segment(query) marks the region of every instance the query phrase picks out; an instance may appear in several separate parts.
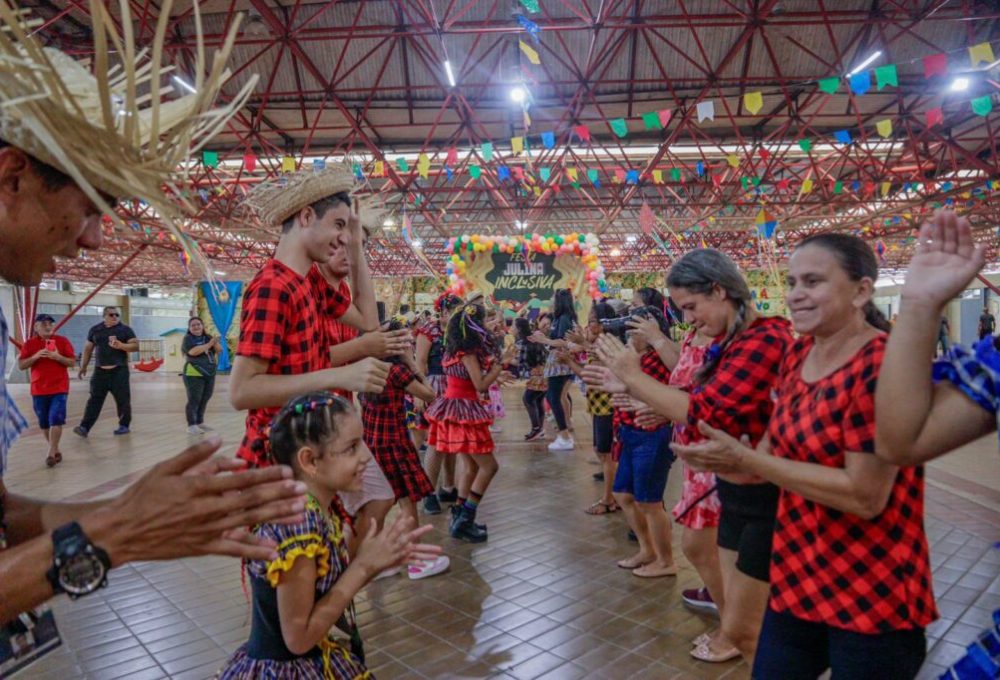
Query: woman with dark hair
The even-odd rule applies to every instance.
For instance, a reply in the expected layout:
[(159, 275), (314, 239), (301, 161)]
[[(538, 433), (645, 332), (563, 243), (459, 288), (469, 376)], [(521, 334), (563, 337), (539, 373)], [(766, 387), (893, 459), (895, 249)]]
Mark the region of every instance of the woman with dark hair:
[(199, 435), (211, 430), (204, 426), (204, 416), (207, 404), (213, 395), (216, 371), (216, 355), (220, 345), (219, 338), (210, 336), (206, 332), (201, 317), (193, 316), (189, 320), (187, 333), (182, 341), (181, 350), (187, 359), (183, 369), (183, 379), (187, 396), (185, 411), (188, 427), (188, 435)]
[[(547, 447), (552, 451), (572, 450), (575, 446), (571, 432), (571, 413), (567, 407), (570, 398), (565, 394), (567, 385), (571, 382), (573, 375), (572, 368), (559, 358), (558, 352), (550, 352), (545, 369), (545, 375), (548, 380), (547, 399), (557, 426), (558, 433), (556, 439)], [(560, 349), (566, 346), (565, 336), (576, 324), (577, 318), (573, 296), (569, 289), (560, 289), (555, 291), (553, 299), (553, 321), (548, 338), (537, 332), (531, 339), (554, 349)]]
[(643, 287), (636, 290), (633, 294), (632, 307), (637, 308), (644, 306), (651, 306), (657, 308), (665, 317), (669, 318), (667, 310), (667, 304), (665, 296), (659, 291), (650, 287)]
[(515, 348), (515, 357), (513, 364), (516, 368), (516, 377), (526, 380), (523, 402), (528, 413), (531, 429), (524, 437), (524, 441), (535, 441), (544, 437), (544, 402), (547, 386), (544, 371), (548, 350), (544, 345), (531, 341), (532, 328), (528, 318), (518, 317), (514, 321), (516, 335)]
[[(687, 253), (672, 265), (667, 280), (672, 298), (695, 329), (717, 339), (709, 349), (702, 367), (694, 374), (695, 387), (689, 391), (663, 384), (642, 372), (638, 354), (608, 336), (602, 336), (597, 347), (607, 369), (588, 372), (587, 378), (614, 392), (625, 391), (677, 425), (703, 421), (734, 436), (748, 436), (754, 446), (764, 437), (773, 406), (771, 395), (777, 383), (781, 361), (793, 341), (787, 319), (759, 317), (753, 308), (749, 288), (736, 264), (719, 250), (699, 249)], [(719, 475), (717, 491), (722, 504), (718, 541), (724, 584), (720, 612), (722, 635), (736, 648), (720, 648), (717, 640), (699, 639), (691, 654), (696, 658), (714, 663), (742, 655), (751, 663), (768, 597), (771, 542), (779, 493), (778, 487), (748, 475)], [(688, 427), (680, 434), (681, 443), (692, 443), (704, 437), (696, 428)]]
[(879, 265), (873, 251), (861, 238), (831, 232), (806, 238), (790, 257), (786, 298), (798, 339), (787, 352), (776, 389), (774, 409), (767, 433), (755, 449), (702, 422), (698, 426), (708, 441), (675, 448), (693, 467), (722, 474), (749, 474), (782, 487), (772, 549), (770, 605), (763, 622), (752, 677), (813, 680), (830, 667), (834, 678), (871, 679), (916, 677), (926, 653), (924, 628), (936, 618), (928, 549), (923, 523), (923, 470), (917, 467), (901, 468), (875, 457), (875, 388), (886, 347), (888, 323), (871, 301)]
[(458, 500), (450, 527), (450, 536), (472, 543), (485, 542), (488, 537), (486, 527), (475, 523), (478, 506), (499, 466), (494, 456), (494, 444), (490, 431), (492, 416), (480, 398), (501, 374), (503, 364), (512, 354), (513, 346), (497, 362), (490, 350), (490, 338), (485, 326), (485, 311), (482, 305), (467, 303), (454, 314), (449, 322), (445, 339), (445, 352), (442, 364), (447, 380), (446, 393), (424, 412), (429, 424), (428, 443), (440, 454), (461, 456), (464, 465), (458, 480)]

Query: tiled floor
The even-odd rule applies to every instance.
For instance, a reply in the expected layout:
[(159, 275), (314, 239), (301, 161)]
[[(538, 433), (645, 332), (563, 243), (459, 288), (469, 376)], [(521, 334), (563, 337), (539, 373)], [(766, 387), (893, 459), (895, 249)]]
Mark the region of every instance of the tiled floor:
[[(419, 582), (396, 578), (372, 583), (357, 601), (370, 665), (379, 678), (747, 678), (746, 666), (737, 662), (711, 666), (690, 659), (688, 641), (714, 624), (679, 605), (679, 590), (696, 585), (696, 576), (674, 547), (682, 567), (677, 579), (643, 581), (616, 567), (614, 561), (629, 553), (622, 516), (589, 517), (581, 511), (598, 496), (585, 445), (575, 452), (550, 454), (543, 445), (519, 442), (526, 423), (512, 391), (507, 397), (510, 414), (498, 439), (501, 470), (482, 507), (481, 517), (490, 524), (490, 543), (474, 547), (453, 542), (444, 532), (445, 516), (435, 517), (433, 539), (442, 543), (453, 560), (449, 574)], [(56, 610), (65, 645), (25, 674), (34, 680), (210, 677), (247, 635), (248, 611), (235, 560), (204, 558), (172, 563), (144, 563), (115, 571), (109, 588), (79, 602), (57, 601)], [(995, 438), (988, 438), (928, 470), (928, 527), (941, 617), (928, 631), (932, 648), (922, 677), (936, 677), (1000, 606), (1000, 553), (990, 547), (1000, 536), (1000, 498)], [(67, 433), (63, 449), (66, 461), (54, 471), (44, 468), (41, 434), (33, 429), (13, 448), (7, 481), (10, 488), (42, 497), (88, 499), (116, 492), (143, 470), (184, 446), (183, 391), (179, 377), (137, 375), (132, 382), (136, 411), (133, 434), (123, 438), (111, 437), (113, 403), (87, 441)], [(223, 377), (207, 421), (223, 432), (227, 451), (235, 450), (243, 420), (228, 405)], [(86, 394), (85, 385), (74, 381), (70, 404), (71, 424), (79, 418)], [(15, 396), (26, 412), (31, 411), (25, 386), (14, 387)], [(680, 476), (674, 474), (668, 487), (668, 503), (677, 499)], [(585, 414), (575, 419), (580, 435), (588, 431)]]

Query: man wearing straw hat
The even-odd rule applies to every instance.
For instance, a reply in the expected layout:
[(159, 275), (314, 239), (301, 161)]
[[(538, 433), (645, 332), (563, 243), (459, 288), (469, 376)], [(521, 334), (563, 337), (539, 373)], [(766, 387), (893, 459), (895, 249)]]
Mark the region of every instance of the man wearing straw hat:
[[(210, 70), (199, 55), (196, 61), (198, 94), (161, 103), (162, 35), (147, 55), (137, 52), (132, 36), (119, 37), (103, 2), (90, 2), (95, 34), (94, 74), (61, 52), (41, 46), (29, 33), (31, 22), (7, 0), (0, 0), (0, 277), (19, 285), (34, 285), (55, 268), (55, 257), (75, 257), (82, 249), (98, 249), (103, 242), (102, 219), (116, 196), (138, 197), (150, 204), (171, 229), (178, 207), (163, 194), (162, 185), (176, 183), (179, 164), (189, 155), (192, 141), (214, 133), (245, 101), (253, 82), (225, 109), (210, 109), (225, 78), (222, 68), (238, 29), (235, 25)], [(274, 546), (260, 543), (241, 527), (264, 521), (295, 517), (304, 507), (303, 488), (291, 480), (288, 469), (243, 471), (238, 461), (210, 458), (221, 442), (211, 438), (155, 466), (116, 499), (86, 503), (51, 503), (9, 493), (0, 482), (0, 624), (63, 592), (79, 598), (107, 585), (109, 569), (135, 560), (160, 560), (206, 554), (234, 555), (249, 559), (274, 559)], [(0, 370), (0, 454), (2, 458), (26, 423), (11, 399)], [(110, 43), (123, 58), (113, 77), (109, 73)], [(136, 87), (147, 87), (153, 79), (152, 97), (137, 97)], [(160, 14), (161, 30), (170, 19), (168, 1)], [(6, 364), (7, 342), (0, 343), (0, 368)], [(0, 336), (7, 338), (8, 326), (0, 311)], [(132, 23), (126, 4), (120, 22)]]
[[(248, 411), (245, 436), (236, 455), (256, 467), (270, 464), (267, 448), (269, 422), (287, 400), (303, 393), (339, 389), (361, 392), (382, 392), (390, 365), (371, 357), (345, 366), (331, 368), (327, 319), (338, 319), (365, 332), (378, 329), (378, 314), (371, 277), (363, 250), (363, 234), (358, 203), (350, 196), (356, 185), (352, 170), (342, 163), (321, 170), (303, 170), (257, 186), (248, 198), (248, 205), (257, 212), (264, 229), (281, 234), (274, 254), (248, 285), (242, 304), (239, 341), (230, 381), (230, 399), (235, 408)], [(317, 265), (328, 263), (342, 249), (347, 249), (351, 286), (344, 280), (335, 288), (324, 278)]]

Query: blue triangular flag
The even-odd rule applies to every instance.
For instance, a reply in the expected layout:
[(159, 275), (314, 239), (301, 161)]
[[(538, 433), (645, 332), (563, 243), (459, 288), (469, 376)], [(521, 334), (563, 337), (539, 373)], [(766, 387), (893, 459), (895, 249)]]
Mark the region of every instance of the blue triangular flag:
[(453, 171), (451, 167), (447, 166), (446, 167), (447, 181), (451, 181), (453, 177)]
[(857, 180), (853, 181), (851, 186), (851, 190), (855, 192), (859, 191), (859, 190), (861, 186), (860, 181)]
[(705, 173), (705, 169), (704, 164), (702, 161), (698, 161), (696, 165), (696, 171), (699, 176), (703, 176)]
[(548, 182), (551, 176), (551, 169), (548, 167), (543, 167), (539, 169), (539, 175), (542, 182)]
[(555, 137), (554, 132), (550, 131), (541, 133), (541, 137), (542, 141), (545, 148), (550, 149), (554, 148), (555, 144)]
[(313, 167), (314, 171), (322, 170), (325, 169), (326, 165), (325, 159), (318, 158), (313, 160)]
[(851, 93), (858, 95), (862, 95), (868, 92), (871, 86), (871, 77), (869, 71), (865, 70), (865, 71), (851, 75), (849, 80)]
[(499, 166), (497, 176), (498, 176), (498, 180), (503, 181), (503, 180), (510, 179), (511, 175), (510, 170), (507, 166)]
[(839, 130), (834, 133), (834, 136), (837, 141), (844, 144), (849, 144), (852, 140), (849, 130)]
[(626, 173), (626, 184), (639, 184), (639, 171), (634, 169), (629, 169)]

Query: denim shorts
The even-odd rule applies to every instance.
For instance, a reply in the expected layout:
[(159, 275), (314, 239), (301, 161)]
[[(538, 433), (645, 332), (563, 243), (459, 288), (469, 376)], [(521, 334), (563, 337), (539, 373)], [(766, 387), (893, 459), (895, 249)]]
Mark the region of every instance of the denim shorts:
[(66, 420), (67, 399), (68, 393), (61, 393), (59, 394), (45, 395), (32, 397), (33, 405), (34, 410), (38, 418), (40, 428), (46, 430), (54, 426), (61, 426), (65, 424)]
[(618, 436), (621, 443), (621, 454), (613, 487), (614, 492), (631, 494), (638, 503), (662, 503), (670, 467), (675, 459), (670, 447), (672, 428), (665, 426), (653, 431), (646, 431), (624, 425), (619, 428)]

